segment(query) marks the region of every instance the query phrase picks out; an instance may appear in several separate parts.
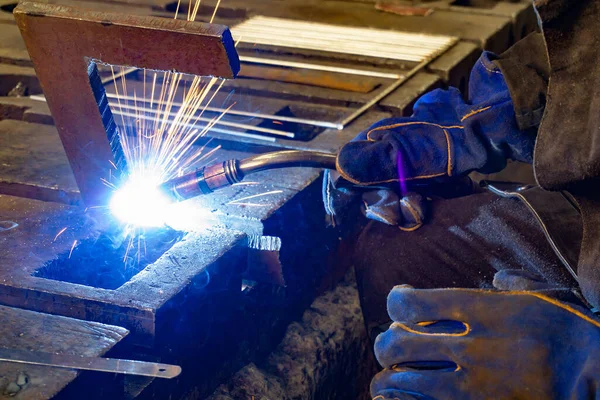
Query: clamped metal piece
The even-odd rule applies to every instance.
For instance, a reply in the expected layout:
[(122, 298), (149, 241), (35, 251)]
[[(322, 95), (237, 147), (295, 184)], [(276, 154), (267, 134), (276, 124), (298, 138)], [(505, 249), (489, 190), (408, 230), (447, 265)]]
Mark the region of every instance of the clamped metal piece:
[(232, 37), (227, 27), (172, 19), (88, 11), (64, 6), (22, 1), (14, 10), (14, 15), (32, 60), (78, 185), (82, 197), (86, 205), (106, 205), (111, 189), (103, 182), (126, 171), (126, 165), (118, 133), (96, 65), (106, 64), (234, 79), (240, 68), (239, 60)]

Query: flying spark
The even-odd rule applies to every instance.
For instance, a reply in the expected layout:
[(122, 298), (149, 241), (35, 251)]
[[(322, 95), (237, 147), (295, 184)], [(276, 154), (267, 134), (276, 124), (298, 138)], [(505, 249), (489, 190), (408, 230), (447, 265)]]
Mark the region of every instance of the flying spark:
[[(169, 226), (179, 230), (201, 229), (197, 221), (212, 222), (215, 217), (198, 203), (187, 202), (171, 204), (168, 199), (158, 188), (161, 183), (213, 162), (220, 145), (206, 149), (210, 139), (201, 147), (196, 144), (211, 130), (227, 133), (236, 136), (254, 136), (249, 131), (294, 137), (293, 133), (222, 120), (235, 104), (218, 108), (210, 106), (224, 85), (225, 80), (213, 77), (192, 77), (172, 71), (160, 72), (144, 70), (135, 76), (143, 78), (143, 82), (129, 81), (123, 67), (120, 72), (111, 66), (112, 80), (107, 96), (111, 107), (119, 125), (121, 144), (127, 164), (127, 175), (102, 182), (116, 187), (110, 203), (110, 210), (115, 217), (126, 224), (126, 231), (137, 237), (141, 230), (151, 227)], [(272, 191), (238, 199), (229, 203), (233, 205), (255, 207), (267, 205), (245, 202), (250, 199), (276, 194), (282, 191)], [(201, 0), (189, 0), (187, 7), (187, 21), (196, 20)], [(178, 0), (175, 18), (179, 16), (185, 6)], [(209, 20), (212, 24), (220, 4), (219, 0)], [(134, 243), (130, 242), (126, 252), (125, 261)], [(238, 185), (253, 185), (257, 182), (245, 182)], [(191, 221), (196, 221), (191, 227)]]
[[(115, 183), (103, 179), (104, 184), (114, 188), (115, 192), (110, 202), (110, 210), (117, 219), (136, 227), (148, 227), (170, 225), (170, 219), (178, 217), (179, 204), (170, 204), (167, 198), (157, 188), (163, 182), (183, 174), (189, 169), (212, 156), (221, 146), (204, 153), (204, 146), (199, 150), (194, 145), (200, 139), (221, 120), (233, 104), (217, 116), (210, 118), (203, 117), (206, 109), (224, 85), (224, 80), (212, 77), (204, 78), (196, 76), (190, 79), (180, 73), (168, 71), (158, 72), (143, 71), (143, 85), (133, 84), (129, 85), (123, 70), (117, 73), (111, 65), (113, 98), (117, 102), (111, 102), (115, 114), (120, 117), (121, 145), (128, 167), (128, 174)], [(196, 20), (201, 0), (189, 0), (187, 15), (188, 22)], [(179, 14), (182, 1), (178, 1), (175, 19)], [(219, 0), (210, 21), (214, 20), (220, 2)]]
[(74, 240), (73, 244), (72, 244), (68, 258), (70, 259), (75, 248), (77, 244), (77, 240)]
[(65, 227), (59, 231), (55, 237), (53, 241), (53, 242), (57, 242), (56, 241), (60, 235), (62, 235), (68, 228), (69, 227)]
[(266, 192), (253, 195), (234, 200), (228, 203), (228, 204), (233, 205), (239, 204), (241, 202), (252, 199), (265, 196), (282, 193), (284, 191), (280, 190), (276, 190), (274, 191)]

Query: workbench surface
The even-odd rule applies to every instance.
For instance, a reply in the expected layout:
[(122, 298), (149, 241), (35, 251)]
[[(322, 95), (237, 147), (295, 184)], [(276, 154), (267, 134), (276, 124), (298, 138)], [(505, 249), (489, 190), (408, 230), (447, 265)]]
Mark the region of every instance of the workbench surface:
[[(80, 356), (97, 357), (102, 356), (124, 338), (129, 332), (125, 329), (120, 327), (29, 311), (0, 305), (0, 347), (23, 350), (65, 354)], [(25, 399), (45, 399), (53, 397), (78, 376), (78, 370), (55, 368), (14, 363), (0, 362), (0, 398)], [(86, 397), (83, 392), (81, 398)]]

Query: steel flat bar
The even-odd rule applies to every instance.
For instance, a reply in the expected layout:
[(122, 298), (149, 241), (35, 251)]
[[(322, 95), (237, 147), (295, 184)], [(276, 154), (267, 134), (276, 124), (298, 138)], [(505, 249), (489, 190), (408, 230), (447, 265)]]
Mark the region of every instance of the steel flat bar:
[(339, 90), (350, 92), (367, 94), (371, 92), (380, 84), (380, 80), (368, 77), (361, 77), (357, 79), (348, 79), (348, 77), (337, 74), (332, 74), (324, 71), (308, 70), (302, 70), (278, 66), (269, 66), (244, 63), (238, 76), (241, 78), (246, 78), (289, 83)]
[(0, 348), (0, 361), (15, 363), (45, 366), (59, 368), (96, 371), (102, 372), (170, 379), (176, 377), (182, 372), (180, 366), (148, 362), (106, 358), (77, 356), (71, 355), (40, 352), (35, 352), (23, 350)]
[(240, 61), (244, 63), (249, 63), (269, 65), (286, 67), (304, 69), (316, 70), (337, 73), (373, 77), (388, 79), (398, 79), (402, 77), (402, 75), (393, 73), (387, 73), (383, 72), (357, 69), (323, 65), (310, 63), (298, 62), (264, 58), (245, 56), (240, 56)]

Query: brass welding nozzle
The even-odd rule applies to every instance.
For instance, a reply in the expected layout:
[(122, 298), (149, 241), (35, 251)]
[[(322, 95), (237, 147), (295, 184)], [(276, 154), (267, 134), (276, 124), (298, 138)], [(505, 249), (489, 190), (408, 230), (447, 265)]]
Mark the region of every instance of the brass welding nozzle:
[(162, 184), (159, 189), (172, 201), (177, 202), (210, 193), (216, 190), (238, 183), (247, 175), (251, 173), (266, 170), (291, 167), (310, 167), (335, 169), (337, 155), (333, 154), (313, 151), (283, 150), (254, 156), (241, 160), (229, 160), (222, 163), (207, 166), (192, 173), (175, 178)]
[(204, 167), (193, 172), (170, 180), (162, 184), (159, 189), (168, 196), (171, 201), (178, 202), (202, 195), (211, 193), (218, 189), (229, 186), (242, 180), (245, 175), (239, 170), (239, 160), (229, 160), (222, 163)]

